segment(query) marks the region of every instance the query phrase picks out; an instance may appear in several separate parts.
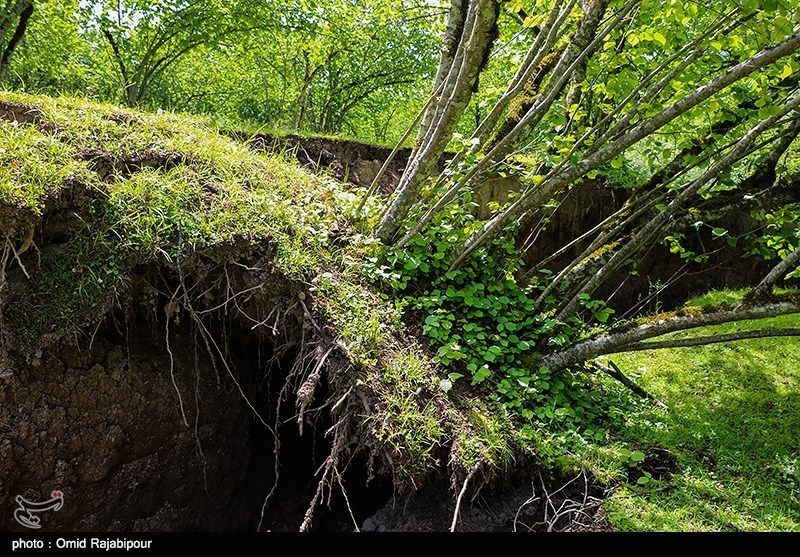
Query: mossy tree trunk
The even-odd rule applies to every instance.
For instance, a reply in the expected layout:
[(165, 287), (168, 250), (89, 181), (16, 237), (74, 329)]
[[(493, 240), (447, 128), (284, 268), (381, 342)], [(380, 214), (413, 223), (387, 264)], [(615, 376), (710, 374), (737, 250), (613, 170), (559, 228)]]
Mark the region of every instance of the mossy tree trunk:
[[(491, 47), (497, 35), (497, 19), (499, 15), (499, 3), (495, 0), (471, 0), (467, 3), (453, 0), (448, 21), (448, 29), (437, 78), (444, 85), (437, 101), (431, 104), (423, 118), (422, 129), (424, 133), (398, 185), (395, 198), (385, 212), (376, 235), (385, 242), (390, 241), (401, 226), (410, 209), (416, 203), (419, 190), (431, 176), (472, 96), (477, 79), (487, 61)], [(453, 54), (452, 45), (459, 30), (458, 45)], [(444, 78), (444, 66), (449, 66)]]
[(4, 80), (10, 67), (11, 59), (26, 31), (29, 22), (34, 10), (33, 0), (8, 0), (0, 11), (0, 83)]

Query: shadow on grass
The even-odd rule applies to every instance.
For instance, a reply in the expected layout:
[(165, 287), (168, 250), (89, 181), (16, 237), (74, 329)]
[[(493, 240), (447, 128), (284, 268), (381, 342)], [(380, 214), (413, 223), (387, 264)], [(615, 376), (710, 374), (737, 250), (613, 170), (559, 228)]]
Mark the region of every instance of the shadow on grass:
[(641, 447), (645, 454), (665, 450), (674, 455), (677, 469), (668, 480), (627, 488), (624, 498), (611, 504), (618, 526), (625, 529), (760, 530), (800, 530), (800, 343), (796, 339), (759, 341), (710, 348), (663, 351), (659, 354), (621, 355), (616, 362), (641, 373), (641, 383), (670, 406), (668, 412), (652, 409), (630, 415), (619, 435)]

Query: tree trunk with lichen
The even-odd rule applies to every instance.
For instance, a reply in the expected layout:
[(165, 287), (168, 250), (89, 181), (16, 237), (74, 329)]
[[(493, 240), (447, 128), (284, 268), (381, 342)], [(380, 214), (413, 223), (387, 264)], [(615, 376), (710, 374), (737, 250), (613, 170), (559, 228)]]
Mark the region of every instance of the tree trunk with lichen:
[[(447, 38), (437, 78), (444, 84), (438, 102), (433, 102), (423, 119), (421, 131), (423, 135), (397, 187), (395, 197), (384, 214), (376, 235), (385, 242), (389, 242), (401, 226), (410, 209), (416, 202), (420, 189), (431, 175), (452, 137), (455, 128), (471, 99), (477, 79), (488, 59), (488, 54), (497, 35), (497, 19), (499, 15), (499, 3), (495, 0), (472, 0), (467, 4), (453, 0)], [(454, 35), (460, 27), (461, 31), (457, 48), (450, 61)], [(444, 72), (443, 68), (449, 65), (446, 76), (441, 78)]]
[(34, 5), (33, 0), (17, 0), (14, 2), (6, 2), (6, 8), (0, 11), (0, 83), (4, 80), (8, 72), (13, 54), (21, 41), (26, 31), (29, 22), (34, 10)]

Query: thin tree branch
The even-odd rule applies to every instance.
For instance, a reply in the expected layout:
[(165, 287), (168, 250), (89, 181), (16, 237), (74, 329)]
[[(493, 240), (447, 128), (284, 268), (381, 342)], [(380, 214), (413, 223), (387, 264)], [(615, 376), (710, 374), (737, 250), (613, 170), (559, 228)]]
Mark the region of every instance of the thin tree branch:
[(609, 367), (597, 361), (594, 361), (589, 365), (607, 374), (617, 380), (640, 397), (653, 402), (658, 406), (664, 409), (668, 409), (667, 405), (653, 395), (648, 392), (625, 375), (614, 362), (609, 361)]
[(734, 333), (704, 336), (691, 338), (666, 340), (662, 341), (642, 342), (633, 343), (619, 347), (615, 352), (627, 352), (647, 350), (701, 346), (750, 339), (760, 338), (779, 337), (800, 336), (800, 328), (781, 328), (777, 329), (767, 329), (743, 331)]

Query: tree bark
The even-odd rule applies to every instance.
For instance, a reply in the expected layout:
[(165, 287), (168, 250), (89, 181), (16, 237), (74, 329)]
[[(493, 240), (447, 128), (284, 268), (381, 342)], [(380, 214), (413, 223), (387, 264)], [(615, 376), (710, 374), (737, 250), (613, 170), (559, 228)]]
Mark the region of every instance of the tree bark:
[(402, 224), (409, 211), (414, 204), (419, 190), (432, 173), (451, 138), (454, 129), (470, 100), (475, 82), (487, 58), (487, 54), (492, 45), (500, 4), (495, 0), (473, 0), (462, 31), (459, 46), (446, 79), (441, 101), (430, 108), (434, 113), (425, 138), (410, 161), (397, 188), (396, 195), (384, 214), (376, 236), (388, 244)]
[[(0, 22), (0, 47), (2, 50), (0, 53), (0, 82), (4, 79), (7, 74), (12, 56), (25, 33), (30, 19), (34, 10), (34, 5), (32, 0), (18, 0), (10, 10), (6, 9), (5, 17)], [(8, 32), (13, 26), (14, 32), (9, 40), (5, 45), (5, 38)], [(13, 25), (16, 20), (16, 26)]]
[(615, 157), (634, 144), (640, 141), (718, 92), (724, 90), (732, 84), (771, 64), (777, 60), (795, 52), (800, 46), (800, 33), (796, 33), (775, 47), (765, 49), (733, 67), (722, 75), (716, 77), (689, 94), (638, 125), (618, 139), (595, 153), (547, 180), (531, 191), (522, 195), (503, 212), (490, 219), (483, 228), (472, 235), (453, 260), (452, 267), (457, 267), (477, 249), (496, 236), (508, 225), (525, 213), (545, 202), (577, 179)]
[(724, 305), (699, 308), (688, 308), (678, 312), (658, 315), (642, 321), (637, 324), (590, 339), (578, 342), (563, 350), (546, 356), (541, 359), (539, 365), (547, 367), (552, 374), (597, 356), (625, 351), (626, 347), (644, 340), (672, 332), (749, 319), (759, 319), (795, 313), (800, 313), (800, 301), (795, 297), (786, 296), (761, 305), (749, 306), (740, 304), (735, 306)]

